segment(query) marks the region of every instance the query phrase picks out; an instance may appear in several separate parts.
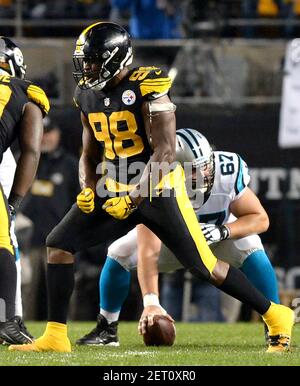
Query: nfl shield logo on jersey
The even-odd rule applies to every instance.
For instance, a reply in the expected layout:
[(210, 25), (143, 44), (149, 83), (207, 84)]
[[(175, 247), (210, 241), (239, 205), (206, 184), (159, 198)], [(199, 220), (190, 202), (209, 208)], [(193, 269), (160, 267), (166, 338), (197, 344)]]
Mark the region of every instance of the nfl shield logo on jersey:
[(135, 91), (129, 90), (125, 90), (122, 95), (122, 100), (125, 105), (133, 105), (136, 100), (136, 96), (134, 92)]
[(104, 100), (104, 104), (106, 107), (110, 105), (110, 98), (105, 98)]

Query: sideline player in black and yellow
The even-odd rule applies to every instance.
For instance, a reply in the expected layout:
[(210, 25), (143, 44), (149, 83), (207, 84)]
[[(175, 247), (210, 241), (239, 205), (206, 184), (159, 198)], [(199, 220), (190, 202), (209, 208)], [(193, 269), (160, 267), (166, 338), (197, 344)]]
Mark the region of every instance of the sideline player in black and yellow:
[(43, 116), (49, 112), (49, 102), (43, 90), (29, 81), (24, 80), (26, 69), (21, 50), (8, 38), (0, 37), (0, 163), (4, 152), (10, 147), (14, 140), (18, 139), (20, 147), (20, 154), (12, 188), (8, 202), (0, 184), (0, 318), (0, 338), (8, 343), (21, 344), (31, 342), (32, 340), (21, 320), (14, 318), (15, 312), (16, 275), (15, 253), (10, 236), (10, 221), (15, 214), (23, 198), (32, 184), (39, 161), (41, 140), (43, 131)]
[[(171, 79), (159, 68), (147, 67), (127, 69), (132, 60), (132, 50), (129, 36), (123, 28), (115, 24), (99, 22), (87, 27), (79, 37), (74, 54), (75, 74), (78, 85), (75, 95), (75, 102), (80, 109), (83, 128), (83, 148), (79, 170), (82, 189), (75, 204), (61, 222), (55, 227), (47, 238), (48, 254), (48, 323), (44, 335), (31, 344), (20, 346), (10, 346), (10, 350), (71, 352), (71, 345), (67, 335), (67, 318), (68, 306), (74, 283), (73, 253), (103, 242), (108, 243), (123, 235), (139, 223), (145, 224), (170, 248), (183, 265), (199, 278), (210, 281), (227, 293), (250, 305), (262, 315), (269, 328), (270, 334), (278, 336), (272, 344), (282, 351), (288, 349), (294, 317), (293, 311), (286, 307), (273, 304), (254, 288), (240, 271), (216, 259), (207, 245), (186, 192), (183, 171), (179, 165), (159, 174), (158, 170), (164, 161), (169, 167), (175, 159), (176, 126), (174, 107), (168, 95), (171, 85)], [(97, 182), (96, 169), (103, 155), (107, 165), (104, 178), (107, 195), (103, 194), (103, 186)], [(144, 169), (141, 177), (137, 178), (135, 171), (144, 161)], [(109, 196), (108, 192), (115, 192), (114, 197)], [(159, 175), (156, 185), (152, 181)]]

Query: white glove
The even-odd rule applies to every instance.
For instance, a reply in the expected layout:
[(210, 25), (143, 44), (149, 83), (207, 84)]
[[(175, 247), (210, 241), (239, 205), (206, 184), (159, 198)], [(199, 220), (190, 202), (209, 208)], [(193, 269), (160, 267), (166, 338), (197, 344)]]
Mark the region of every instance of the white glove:
[(204, 236), (206, 240), (208, 245), (219, 242), (226, 239), (230, 237), (230, 232), (229, 228), (225, 225), (218, 225), (205, 223), (201, 223), (200, 225)]

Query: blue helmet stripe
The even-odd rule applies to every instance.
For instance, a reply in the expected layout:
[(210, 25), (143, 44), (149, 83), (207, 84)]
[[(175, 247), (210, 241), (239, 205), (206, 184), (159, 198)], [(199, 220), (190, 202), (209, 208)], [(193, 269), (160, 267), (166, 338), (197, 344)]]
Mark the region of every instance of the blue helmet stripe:
[[(202, 139), (200, 133), (196, 132), (194, 132), (196, 131), (188, 128), (186, 128), (185, 131), (188, 132), (196, 143), (197, 144), (201, 143), (198, 141)], [(197, 148), (198, 151), (199, 149), (200, 155), (201, 156), (203, 156), (203, 154), (201, 149), (199, 145), (195, 148)], [(198, 139), (195, 137), (197, 136), (201, 137)]]
[(178, 131), (177, 130), (176, 135), (179, 135), (189, 146), (195, 157), (196, 158), (198, 158), (198, 156), (192, 143), (191, 142), (191, 141), (186, 134), (186, 131), (184, 134), (182, 131)]
[(179, 132), (185, 136), (185, 138), (189, 140), (191, 150), (192, 150), (194, 154), (196, 159), (197, 159), (203, 156), (202, 150), (200, 149), (201, 137), (200, 135), (200, 139), (197, 139), (197, 137), (196, 133), (193, 132), (193, 130), (184, 129), (180, 129)]

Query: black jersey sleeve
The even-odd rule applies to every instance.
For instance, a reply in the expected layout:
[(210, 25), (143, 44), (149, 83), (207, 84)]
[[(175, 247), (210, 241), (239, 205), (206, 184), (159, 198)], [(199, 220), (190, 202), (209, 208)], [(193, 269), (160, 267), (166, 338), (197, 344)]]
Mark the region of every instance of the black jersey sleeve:
[(139, 88), (142, 96), (145, 100), (149, 100), (158, 98), (168, 93), (172, 85), (172, 81), (165, 71), (157, 67), (140, 67), (134, 70), (129, 79), (131, 81), (139, 81)]

